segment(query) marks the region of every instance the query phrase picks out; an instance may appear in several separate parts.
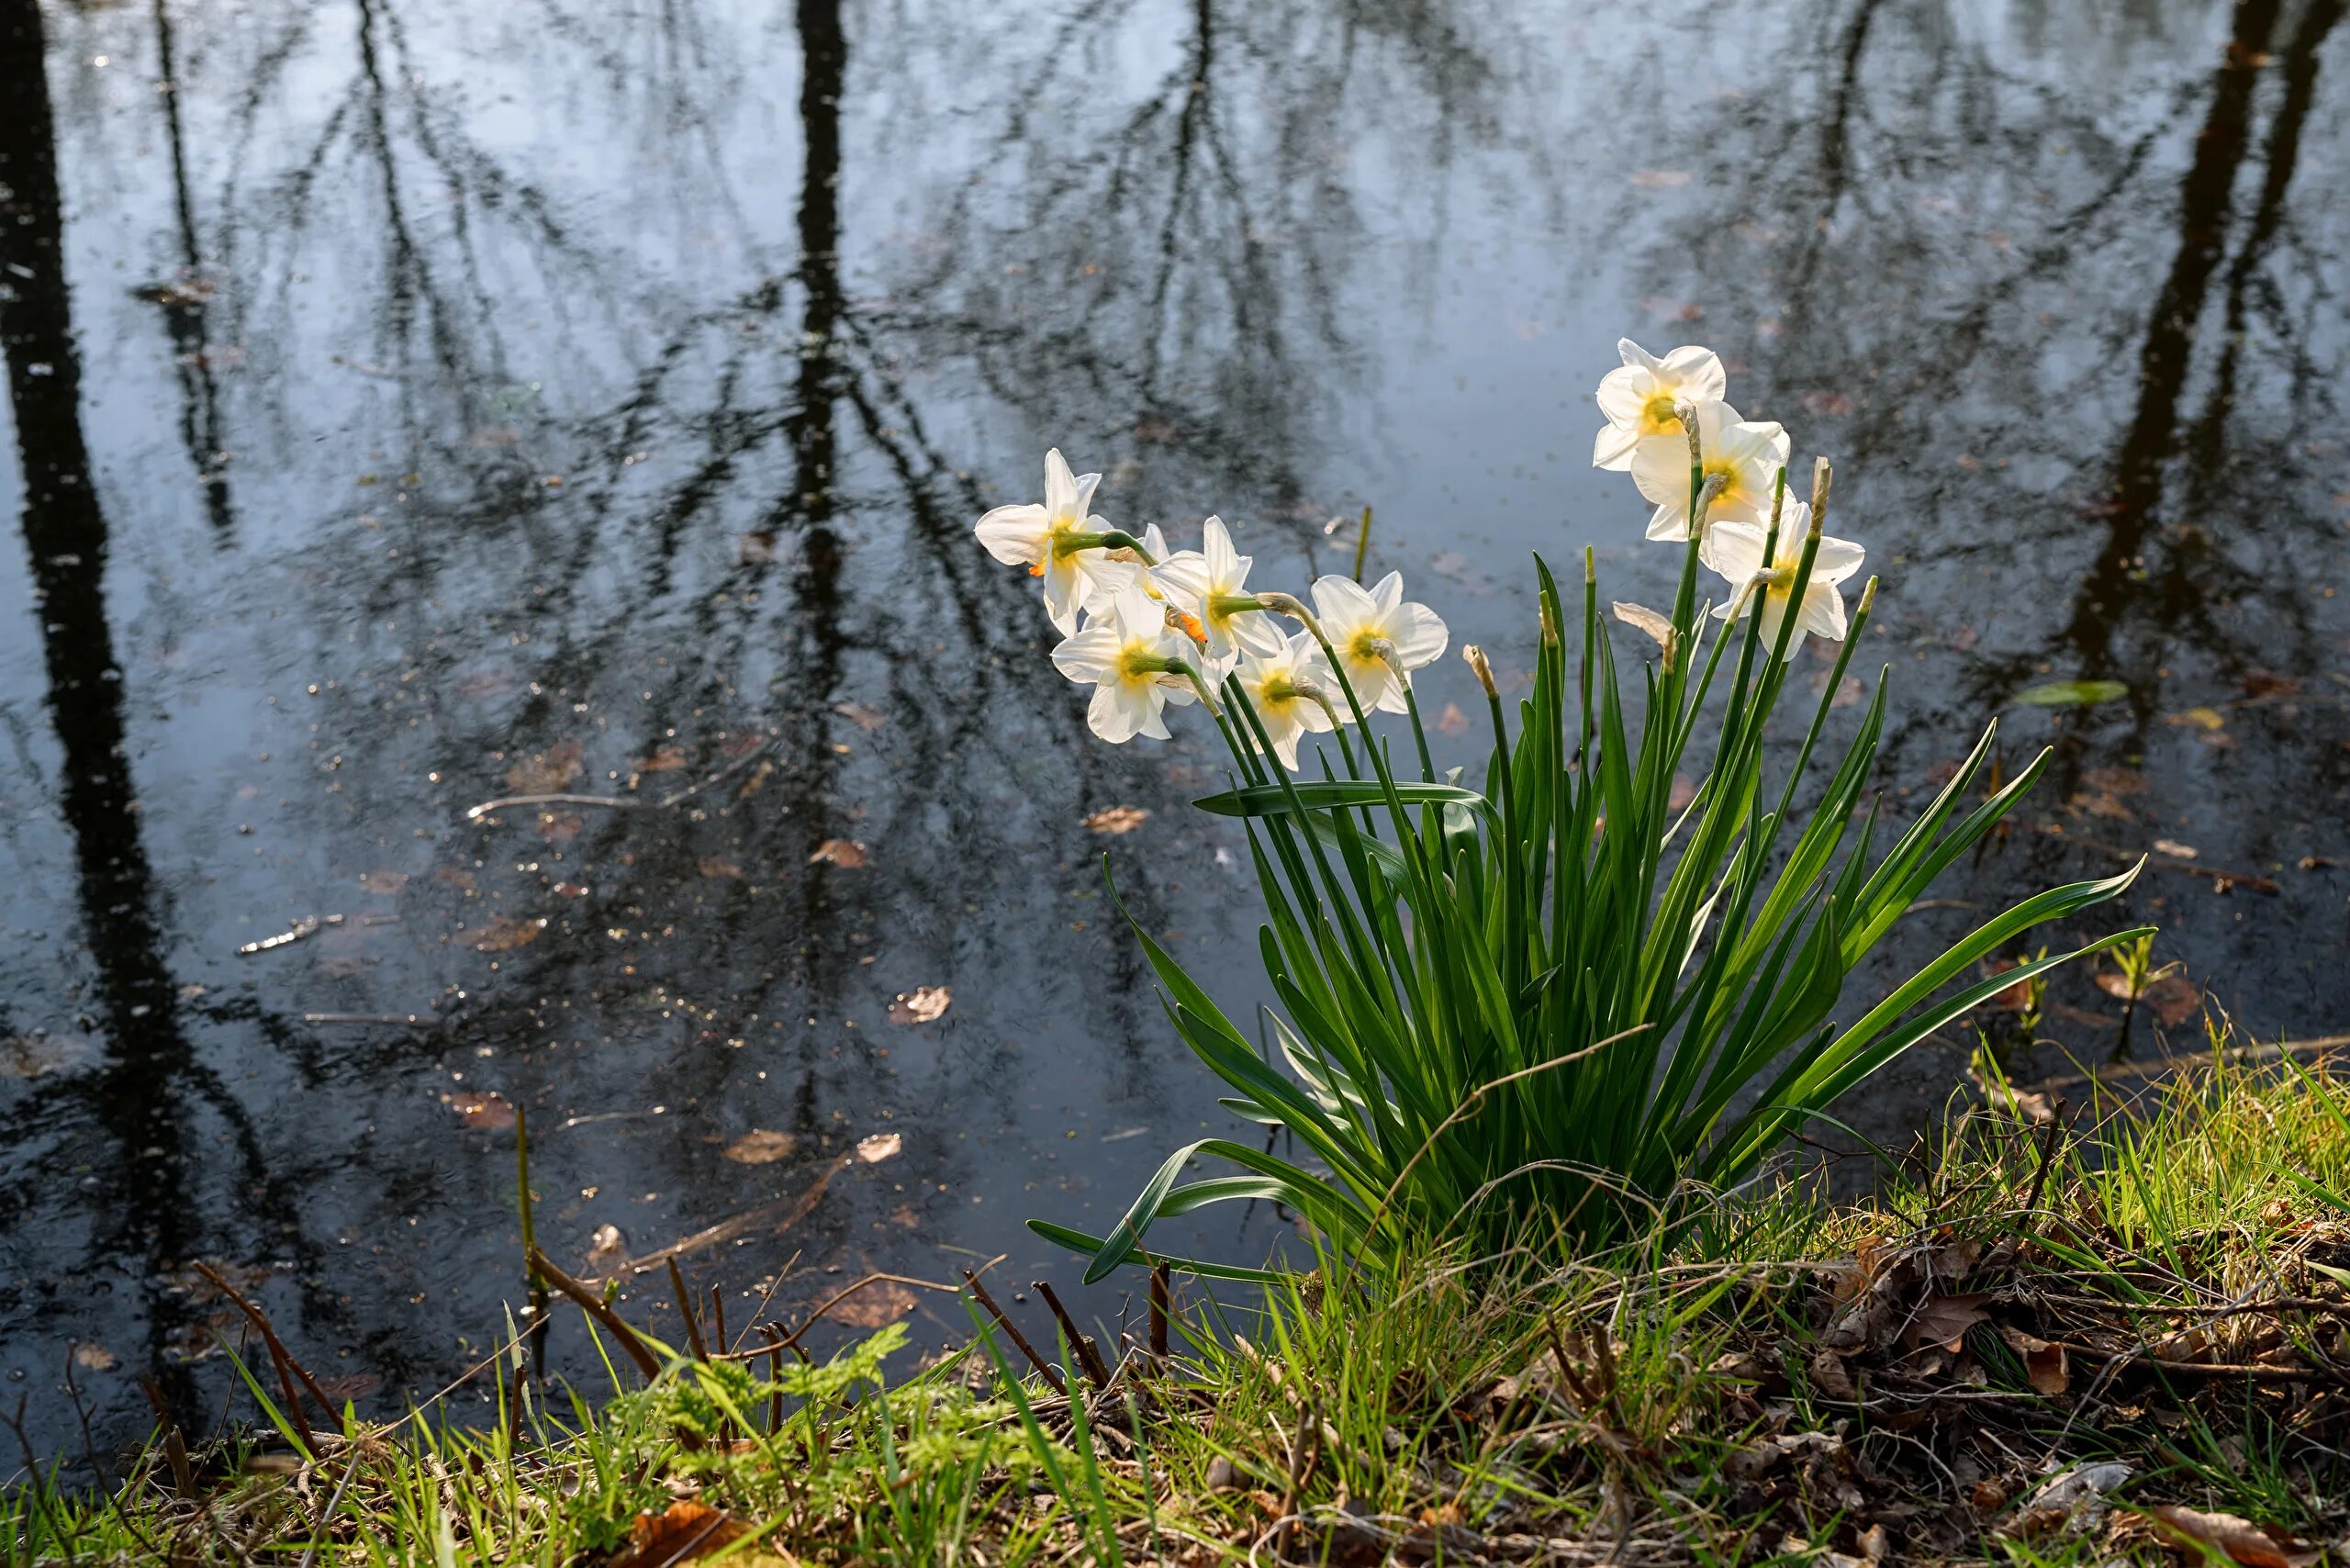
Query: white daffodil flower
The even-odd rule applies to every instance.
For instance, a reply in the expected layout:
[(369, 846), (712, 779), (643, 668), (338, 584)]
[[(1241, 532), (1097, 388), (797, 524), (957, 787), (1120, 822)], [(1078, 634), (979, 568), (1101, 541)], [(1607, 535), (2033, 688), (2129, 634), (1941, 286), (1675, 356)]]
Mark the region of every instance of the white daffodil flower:
[(1073, 681), (1095, 685), (1088, 713), (1089, 726), (1102, 739), (1120, 745), (1138, 734), (1156, 739), (1170, 738), (1162, 716), (1166, 704), (1186, 705), (1197, 699), (1190, 680), (1192, 646), (1182, 633), (1168, 625), (1165, 608), (1144, 592), (1139, 584), (1131, 582), (1113, 598), (1105, 612), (1091, 614), (1083, 630), (1059, 644), (1051, 655), (1056, 667)]
[(1275, 620), (1245, 588), (1253, 558), (1237, 554), (1219, 517), (1210, 516), (1203, 526), (1203, 549), (1158, 556), (1160, 564), (1149, 575), (1180, 607), (1197, 620), (1208, 660), (1219, 670), (1228, 669), (1242, 653), (1270, 654), (1283, 646), (1283, 634)]
[[(1696, 405), (1704, 487), (1712, 493), (1701, 521), (1707, 527), (1726, 520), (1758, 521), (1767, 519), (1777, 473), (1787, 463), (1791, 442), (1780, 424), (1769, 421), (1743, 421), (1729, 404), (1717, 400)], [(1690, 537), (1691, 464), (1685, 431), (1641, 437), (1632, 455), (1629, 470), (1642, 496), (1656, 505), (1645, 536), (1651, 541), (1685, 542)]]
[(1259, 717), (1276, 755), (1292, 773), (1299, 768), (1299, 745), (1303, 734), (1328, 733), (1335, 729), (1332, 707), (1338, 699), (1319, 648), (1310, 635), (1303, 632), (1277, 639), (1271, 652), (1250, 648), (1244, 655), (1236, 677)]
[(1027, 566), (1033, 576), (1042, 578), (1046, 608), (1055, 626), (1067, 637), (1077, 633), (1079, 611), (1104, 609), (1118, 591), (1135, 579), (1139, 568), (1134, 561), (1115, 559), (1103, 536), (1113, 532), (1108, 522), (1089, 510), (1101, 475), (1074, 476), (1058, 448), (1046, 454), (1046, 501), (994, 508), (976, 521), (975, 535), (999, 562)]
[[(1729, 601), (1714, 609), (1718, 619), (1742, 617), (1761, 603), (1760, 635), (1764, 648), (1774, 645), (1791, 606), (1793, 577), (1799, 566), (1809, 526), (1809, 508), (1804, 502), (1785, 501), (1775, 546), (1766, 561), (1767, 524), (1737, 520), (1718, 523), (1709, 532), (1700, 554), (1706, 565), (1729, 580), (1733, 592)], [(1809, 633), (1841, 642), (1847, 633), (1846, 607), (1837, 585), (1856, 574), (1864, 561), (1864, 549), (1857, 543), (1824, 536), (1818, 542), (1785, 655), (1792, 658)]]
[(1682, 405), (1718, 402), (1726, 398), (1727, 379), (1723, 364), (1713, 351), (1695, 345), (1679, 346), (1660, 359), (1627, 338), (1617, 343), (1623, 364), (1602, 378), (1595, 398), (1609, 424), (1596, 434), (1594, 466), (1613, 471), (1629, 471), (1637, 444), (1647, 437), (1666, 434), (1685, 436), (1677, 411)]
[(1368, 590), (1350, 578), (1333, 575), (1318, 578), (1312, 589), (1317, 621), (1366, 713), (1374, 710), (1401, 713), (1408, 711), (1404, 689), (1409, 672), (1442, 656), (1449, 636), (1444, 622), (1423, 604), (1404, 601), (1401, 574), (1392, 572)]

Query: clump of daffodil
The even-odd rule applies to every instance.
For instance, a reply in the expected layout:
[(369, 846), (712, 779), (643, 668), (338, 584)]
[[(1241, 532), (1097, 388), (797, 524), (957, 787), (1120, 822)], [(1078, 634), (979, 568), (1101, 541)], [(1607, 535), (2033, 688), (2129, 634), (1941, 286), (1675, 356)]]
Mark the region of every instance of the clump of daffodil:
[[(1716, 400), (1695, 404), (1701, 506), (1696, 509), (1701, 529), (1724, 521), (1759, 521), (1767, 518), (1777, 473), (1786, 465), (1791, 445), (1787, 433), (1775, 422), (1745, 420), (1726, 402)], [(1692, 442), (1685, 428), (1641, 437), (1633, 451), (1628, 469), (1642, 496), (1655, 505), (1646, 535), (1651, 541), (1685, 542), (1691, 537), (1692, 491)]]
[(1847, 633), (1846, 607), (1837, 585), (1857, 574), (1864, 560), (1863, 547), (1850, 541), (1820, 535), (1798, 605), (1793, 588), (1811, 525), (1811, 509), (1800, 500), (1785, 503), (1774, 540), (1766, 525), (1742, 521), (1723, 521), (1710, 529), (1700, 553), (1704, 564), (1728, 579), (1733, 589), (1731, 599), (1714, 610), (1718, 619), (1731, 620), (1760, 611), (1762, 645), (1773, 647), (1791, 610), (1796, 627), (1786, 642), (1785, 657), (1793, 658), (1808, 633), (1841, 643)]
[(1027, 566), (1032, 576), (1041, 578), (1046, 612), (1064, 637), (1077, 633), (1080, 611), (1102, 609), (1147, 565), (1144, 545), (1090, 511), (1100, 474), (1074, 476), (1058, 448), (1046, 454), (1045, 502), (1010, 505), (992, 509), (978, 520), (974, 532), (980, 543), (1000, 562)]
[(1235, 677), (1262, 725), (1275, 756), (1293, 773), (1300, 767), (1299, 745), (1304, 734), (1328, 734), (1336, 728), (1335, 699), (1320, 648), (1309, 634), (1302, 632), (1276, 641), (1272, 651), (1251, 649), (1244, 655)]
[(1072, 681), (1095, 686), (1088, 712), (1089, 726), (1100, 738), (1119, 745), (1138, 735), (1161, 740), (1170, 738), (1162, 715), (1167, 705), (1187, 705), (1198, 698), (1193, 647), (1181, 630), (1169, 625), (1165, 607), (1144, 592), (1138, 583), (1129, 583), (1112, 599), (1105, 611), (1091, 614), (1084, 628), (1058, 645), (1051, 655), (1057, 667)]
[(1150, 575), (1158, 586), (1197, 622), (1207, 659), (1217, 671), (1228, 669), (1243, 652), (1270, 654), (1283, 645), (1282, 631), (1262, 603), (1247, 590), (1246, 581), (1252, 566), (1252, 557), (1237, 554), (1225, 526), (1218, 517), (1210, 516), (1203, 526), (1203, 549), (1161, 557)]
[(1628, 338), (1617, 344), (1623, 364), (1604, 376), (1597, 388), (1596, 402), (1610, 423), (1599, 431), (1595, 442), (1594, 465), (1606, 470), (1628, 471), (1638, 444), (1647, 437), (1683, 434), (1680, 408), (1720, 401), (1727, 396), (1727, 375), (1721, 361), (1712, 350), (1694, 345), (1677, 347), (1660, 359)]
[(1402, 576), (1391, 572), (1368, 590), (1349, 577), (1331, 574), (1316, 580), (1312, 591), (1320, 633), (1340, 666), (1364, 711), (1406, 712), (1409, 673), (1442, 656), (1449, 636), (1445, 622), (1425, 605), (1404, 600)]

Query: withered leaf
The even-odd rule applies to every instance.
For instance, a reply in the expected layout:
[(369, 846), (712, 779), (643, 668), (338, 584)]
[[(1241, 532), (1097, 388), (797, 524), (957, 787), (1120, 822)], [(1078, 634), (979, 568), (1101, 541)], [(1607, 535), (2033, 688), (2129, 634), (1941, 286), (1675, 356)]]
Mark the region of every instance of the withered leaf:
[(947, 1011), (951, 1002), (950, 987), (920, 987), (912, 992), (901, 994), (891, 1002), (889, 1012), (890, 1022), (901, 1025), (934, 1023)]
[(81, 1341), (74, 1344), (73, 1350), (73, 1361), (77, 1367), (95, 1371), (112, 1371), (118, 1365), (118, 1359), (104, 1346), (91, 1341)]
[(659, 1516), (640, 1512), (631, 1528), (629, 1546), (610, 1560), (609, 1568), (663, 1568), (716, 1553), (747, 1533), (748, 1527), (699, 1501), (689, 1499), (674, 1502)]
[(1989, 1320), (1982, 1306), (1991, 1298), (1981, 1292), (1960, 1294), (1939, 1295), (1929, 1298), (1908, 1321), (1904, 1332), (1904, 1346), (1912, 1350), (1930, 1345), (1953, 1352), (1962, 1350), (1964, 1335), (1972, 1327)]
[(856, 1147), (856, 1159), (865, 1163), (878, 1163), (899, 1155), (902, 1147), (902, 1136), (892, 1132), (867, 1136), (860, 1140)]
[(1097, 834), (1121, 835), (1133, 831), (1148, 819), (1150, 812), (1146, 809), (1122, 805), (1110, 807), (1094, 812), (1083, 818), (1083, 826)]
[(505, 778), (510, 793), (520, 795), (559, 792), (566, 789), (581, 773), (585, 747), (579, 740), (567, 740), (539, 753), (535, 753), (508, 767)]
[(1848, 1403), (1859, 1400), (1859, 1391), (1841, 1358), (1831, 1350), (1823, 1347), (1815, 1353), (1808, 1366), (1813, 1386), (1829, 1399)]
[(857, 868), (867, 864), (867, 855), (866, 846), (860, 842), (833, 838), (823, 841), (809, 857), (809, 863), (827, 862), (843, 868)]
[(683, 769), (688, 765), (685, 754), (677, 746), (663, 746), (634, 764), (635, 770), (641, 773), (665, 772)]
[(799, 1141), (795, 1135), (786, 1132), (755, 1129), (727, 1146), (723, 1152), (726, 1159), (740, 1163), (753, 1165), (770, 1163), (783, 1159), (794, 1152)]
[(494, 1091), (476, 1091), (442, 1094), (442, 1101), (469, 1127), (489, 1130), (503, 1130), (514, 1126), (517, 1120), (515, 1107), (508, 1098)]
[(2023, 1362), (2031, 1386), (2042, 1395), (2053, 1398), (2065, 1393), (2069, 1385), (2069, 1371), (2065, 1349), (2010, 1326), (2001, 1326), (2001, 1336)]
[(865, 732), (869, 733), (878, 729), (887, 720), (886, 713), (872, 705), (856, 701), (845, 701), (834, 705), (833, 711), (850, 720)]
[(826, 1316), (845, 1325), (877, 1330), (900, 1318), (917, 1304), (912, 1291), (893, 1282), (878, 1281), (862, 1288), (830, 1307)]
[(2216, 1553), (2245, 1568), (2310, 1568), (2323, 1556), (2322, 1549), (2302, 1542), (2283, 1532), (2268, 1529), (2232, 1514), (2204, 1512), (2175, 1505), (2151, 1505), (2146, 1511), (2160, 1533), (2176, 1543)]
[(599, 1226), (591, 1235), (589, 1250), (586, 1261), (590, 1273), (602, 1274), (612, 1272), (627, 1261), (628, 1250), (622, 1232), (615, 1225), (606, 1223)]
[(477, 929), (471, 945), (478, 951), (488, 953), (502, 953), (520, 947), (535, 941), (548, 924), (547, 917), (518, 918), (500, 916), (494, 918)]
[(19, 1035), (0, 1041), (0, 1078), (32, 1080), (75, 1069), (96, 1058), (96, 1048), (90, 1041), (75, 1036), (43, 1033)]
[[(2175, 1027), (2197, 1015), (2202, 1009), (2202, 995), (2199, 988), (2185, 977), (2173, 974), (2151, 981), (2139, 995), (2139, 1005), (2153, 1013), (2165, 1026)], [(2097, 986), (2117, 1001), (2129, 1001), (2129, 981), (2125, 976), (2108, 971), (2094, 976)]]
[(710, 856), (700, 857), (696, 864), (700, 876), (709, 879), (741, 879), (744, 874), (743, 868), (738, 863), (722, 857)]
[(408, 879), (408, 873), (389, 869), (377, 869), (364, 873), (359, 879), (362, 890), (372, 894), (386, 895), (397, 894), (404, 889)]

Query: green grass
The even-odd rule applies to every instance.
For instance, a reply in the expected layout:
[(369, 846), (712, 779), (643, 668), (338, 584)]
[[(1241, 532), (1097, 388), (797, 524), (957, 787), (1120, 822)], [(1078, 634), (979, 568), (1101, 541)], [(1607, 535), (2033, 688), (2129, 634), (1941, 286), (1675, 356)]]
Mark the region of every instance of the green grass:
[[(315, 1456), (258, 1375), (248, 1385), (243, 1441), (194, 1457), (184, 1490), (160, 1439), (104, 1496), (46, 1477), (0, 1500), (0, 1549), (14, 1562), (326, 1562), (660, 1563), (689, 1548), (695, 1561), (947, 1563), (1485, 1561), (1756, 1562), (1843, 1557), (2068, 1565), (2165, 1556), (2148, 1510), (2164, 1504), (2231, 1514), (2319, 1545), (2350, 1533), (2342, 1392), (2350, 1357), (2350, 1081), (2322, 1068), (2244, 1065), (2216, 1050), (2211, 1063), (2137, 1104), (2087, 1103), (2073, 1132), (1992, 1107), (1959, 1112), (1865, 1204), (1828, 1205), (1798, 1172), (1598, 1255), (1562, 1264), (1539, 1247), (1471, 1254), (1441, 1244), (1191, 1296), (1164, 1363), (1132, 1347), (1108, 1389), (1092, 1393), (1067, 1345), (1052, 1359), (1076, 1400), (1056, 1393), (998, 1334), (889, 1383), (901, 1333), (890, 1329), (824, 1363), (704, 1362), (663, 1352), (648, 1386), (622, 1361), (597, 1391), (533, 1387), (478, 1429), (429, 1411), (390, 1428), (313, 1419)], [(2050, 1476), (2098, 1462), (2130, 1467), (2070, 1529), (2030, 1505)]]

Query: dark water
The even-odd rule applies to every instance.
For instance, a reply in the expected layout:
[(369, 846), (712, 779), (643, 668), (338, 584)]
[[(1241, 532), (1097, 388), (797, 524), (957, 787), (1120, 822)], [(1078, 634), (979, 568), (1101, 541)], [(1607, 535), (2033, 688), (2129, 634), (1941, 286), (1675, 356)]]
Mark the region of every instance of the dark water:
[[(229, 1387), (200, 1258), (249, 1286), (306, 1360), (387, 1411), (439, 1385), (498, 1337), (520, 1281), (512, 1132), (465, 1125), (464, 1097), (490, 1090), (529, 1109), (544, 1245), (582, 1270), (599, 1225), (640, 1253), (806, 1190), (860, 1138), (898, 1134), (895, 1158), (850, 1164), (795, 1224), (689, 1255), (688, 1275), (740, 1293), (798, 1258), (781, 1299), (804, 1302), (868, 1266), (939, 1278), (1001, 1250), (1016, 1282), (1054, 1263), (1024, 1216), (1102, 1224), (1174, 1141), (1225, 1125), (1101, 893), (1105, 849), (1136, 913), (1248, 1005), (1254, 946), (1236, 838), (1182, 806), (1216, 770), (1200, 737), (1114, 751), (1091, 741), (1026, 587), (968, 541), (979, 510), (1033, 492), (1047, 443), (1107, 474), (1105, 512), (1184, 531), (1218, 510), (1276, 582), (1337, 565), (1324, 521), (1376, 502), (1375, 567), (1401, 567), (1469, 640), (1520, 670), (1532, 631), (1519, 562), (1596, 542), (1615, 598), (1667, 591), (1628, 483), (1588, 469), (1594, 384), (1621, 335), (1719, 346), (1740, 405), (1840, 460), (1839, 520), (1885, 575), (1874, 653), (1895, 667), (1889, 800), (1962, 756), (1979, 721), (2036, 681), (2116, 679), (2128, 697), (2087, 711), (2009, 711), (2007, 763), (2057, 747), (2028, 824), (1955, 873), (1893, 956), (1914, 963), (1986, 902), (2169, 842), (2125, 908), (2262, 1036), (2340, 1028), (2350, 853), (2350, 439), (2344, 436), (2350, 43), (2342, 1), (1863, 0), (1608, 12), (1473, 0), (1048, 5), (391, 0), (0, 0), (0, 308), (12, 410), (0, 495), (23, 546), (1, 581), (0, 1355), (42, 1442), (66, 1442), (68, 1342), (105, 1439), (140, 1430), (141, 1372), (201, 1425)], [(1852, 1114), (1893, 1133), (1942, 1102), (1964, 1059), (1957, 1039), (1907, 1060)], [(655, 798), (733, 769), (676, 807), (462, 812), (518, 786)], [(1210, 1210), (1169, 1244), (1261, 1257), (1281, 1221)], [(2069, 975), (2051, 1032), (2087, 1056), (2107, 1048), (2110, 1002)], [(950, 987), (943, 1019), (893, 1025), (893, 996)], [(1475, 705), (1451, 661), (1427, 678), (1429, 711)], [(767, 1164), (726, 1157), (754, 1129), (797, 1140)], [(1152, 813), (1124, 836), (1082, 825), (1115, 805)], [(246, 957), (238, 947), (333, 914), (312, 936)], [(671, 1333), (675, 1320), (646, 1277), (629, 1304)], [(860, 867), (810, 860), (829, 839), (863, 844)], [(918, 1337), (946, 1338), (957, 1309), (926, 1301)], [(557, 1363), (590, 1364), (566, 1322)]]

